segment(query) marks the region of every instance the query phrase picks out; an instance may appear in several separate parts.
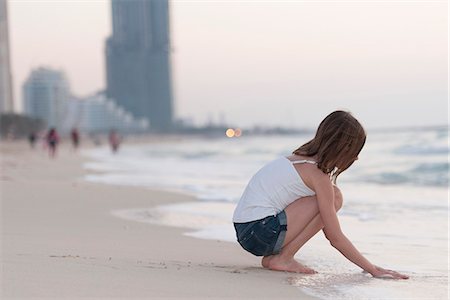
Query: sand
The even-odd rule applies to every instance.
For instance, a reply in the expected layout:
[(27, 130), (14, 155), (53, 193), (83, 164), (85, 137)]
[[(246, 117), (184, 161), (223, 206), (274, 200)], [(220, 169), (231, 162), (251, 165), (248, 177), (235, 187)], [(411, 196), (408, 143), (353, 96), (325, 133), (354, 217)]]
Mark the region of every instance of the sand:
[(164, 204), (196, 200), (184, 195), (133, 187), (123, 187), (89, 183), (82, 180), (86, 172), (82, 166), (87, 159), (70, 149), (69, 144), (63, 144), (56, 159), (50, 159), (41, 148), (31, 150), (25, 142), (2, 142), (0, 143), (1, 163), (1, 259), (2, 263), (1, 298), (46, 298), (69, 299), (89, 298), (198, 299), (313, 299), (288, 283), (293, 274), (265, 270), (259, 266), (260, 260), (246, 253), (235, 243), (196, 239), (182, 235), (185, 229), (129, 221), (112, 216), (111, 211), (121, 209), (149, 207)]

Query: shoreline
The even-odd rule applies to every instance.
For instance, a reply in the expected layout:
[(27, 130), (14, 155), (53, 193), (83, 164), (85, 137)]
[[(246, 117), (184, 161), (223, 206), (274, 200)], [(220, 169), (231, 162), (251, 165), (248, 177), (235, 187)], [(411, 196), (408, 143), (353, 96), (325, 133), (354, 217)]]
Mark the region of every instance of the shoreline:
[(71, 151), (68, 144), (63, 144), (55, 160), (48, 158), (47, 154), (38, 148), (30, 150), (26, 142), (1, 142), (0, 146), (1, 157), (2, 247), (2, 298), (26, 297), (41, 298), (55, 297), (67, 299), (108, 297), (133, 298), (183, 298), (208, 299), (226, 298), (237, 299), (267, 298), (278, 299), (316, 299), (305, 294), (288, 282), (292, 274), (265, 270), (259, 265), (260, 259), (244, 252), (236, 243), (200, 239), (183, 235), (189, 229), (177, 228), (126, 220), (112, 215), (112, 210), (131, 209), (138, 207), (153, 207), (165, 204), (199, 201), (186, 195), (137, 187), (116, 186), (87, 182), (81, 179), (87, 172), (81, 165), (88, 160), (80, 154)]

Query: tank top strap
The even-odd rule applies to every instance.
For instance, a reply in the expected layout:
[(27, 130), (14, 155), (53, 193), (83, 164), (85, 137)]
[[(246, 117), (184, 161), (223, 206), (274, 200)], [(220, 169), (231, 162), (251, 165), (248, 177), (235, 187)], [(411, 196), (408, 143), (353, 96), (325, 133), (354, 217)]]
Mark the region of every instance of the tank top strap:
[(317, 162), (310, 160), (298, 160), (294, 161), (291, 161), (292, 164), (305, 163), (307, 163), (317, 165)]

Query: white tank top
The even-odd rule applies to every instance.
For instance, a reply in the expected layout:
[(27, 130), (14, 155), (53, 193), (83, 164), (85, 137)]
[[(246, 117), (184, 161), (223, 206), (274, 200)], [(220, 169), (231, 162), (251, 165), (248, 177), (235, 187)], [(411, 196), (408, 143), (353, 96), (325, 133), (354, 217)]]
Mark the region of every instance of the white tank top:
[(243, 223), (261, 219), (271, 215), (276, 215), (286, 208), (290, 204), (301, 197), (312, 196), (316, 193), (306, 186), (293, 164), (300, 163), (307, 163), (316, 164), (316, 162), (307, 160), (291, 161), (287, 157), (282, 157), (268, 163), (263, 167), (252, 177), (238, 203), (233, 216), (233, 222), (238, 223)]

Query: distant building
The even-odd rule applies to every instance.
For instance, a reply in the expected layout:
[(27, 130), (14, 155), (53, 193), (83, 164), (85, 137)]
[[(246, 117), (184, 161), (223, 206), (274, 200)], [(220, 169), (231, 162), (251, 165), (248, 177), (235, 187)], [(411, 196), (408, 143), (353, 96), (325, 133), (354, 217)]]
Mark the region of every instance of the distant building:
[(149, 129), (149, 125), (146, 119), (137, 120), (129, 113), (112, 101), (107, 99), (105, 95), (101, 93), (82, 99), (72, 99), (69, 103), (69, 112), (65, 128), (67, 131), (74, 127), (78, 128), (81, 132), (90, 133), (105, 133), (112, 129), (115, 129), (121, 132), (130, 133), (144, 132)]
[(10, 64), (9, 45), (8, 23), (7, 4), (7, 0), (0, 0), (0, 113), (11, 112), (14, 110), (13, 104), (13, 99), (12, 80)]
[(104, 94), (98, 93), (92, 96), (82, 99), (77, 98), (71, 95), (69, 82), (63, 72), (53, 70), (41, 67), (32, 71), (30, 75), (23, 86), (24, 104), (25, 114), (45, 121), (49, 127), (56, 127), (62, 132), (68, 132), (73, 128), (78, 128), (80, 131), (89, 133), (106, 132), (113, 128), (123, 132), (142, 132), (148, 130), (149, 125), (147, 120), (137, 120), (133, 116), (111, 100), (108, 100)]
[(155, 0), (151, 1), (143, 0), (128, 1), (112, 0), (112, 36), (107, 40), (106, 47), (107, 86), (106, 95), (113, 100), (136, 117), (148, 119), (152, 128), (159, 131), (167, 131), (171, 129), (173, 121), (173, 107), (170, 52), (169, 5), (168, 0)]
[(33, 70), (26, 81), (23, 86), (23, 98), (25, 114), (45, 121), (49, 127), (56, 127), (60, 128), (63, 124), (67, 113), (67, 103), (70, 96), (70, 88), (67, 80), (63, 72), (40, 67)]

